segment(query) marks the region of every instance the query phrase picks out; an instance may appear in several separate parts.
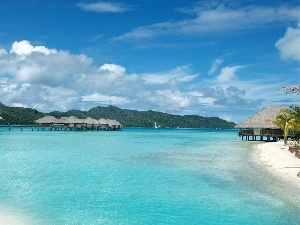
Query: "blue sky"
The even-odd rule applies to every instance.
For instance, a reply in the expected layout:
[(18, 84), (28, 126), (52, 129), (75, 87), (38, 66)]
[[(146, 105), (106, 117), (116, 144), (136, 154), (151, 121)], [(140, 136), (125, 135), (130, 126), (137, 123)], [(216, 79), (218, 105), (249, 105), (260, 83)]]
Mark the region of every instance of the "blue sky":
[(282, 86), (300, 85), (300, 11), (299, 0), (240, 1), (148, 0), (89, 1), (61, 0), (44, 1), (40, 0), (1, 0), (0, 8), (0, 102), (10, 106), (30, 107), (46, 113), (55, 110), (65, 111), (71, 109), (88, 110), (95, 106), (115, 105), (121, 108), (141, 110), (154, 110), (173, 114), (188, 115), (217, 116), (221, 118), (239, 123), (263, 107), (270, 105), (286, 105), (299, 104), (299, 96), (286, 94), (279, 90)]

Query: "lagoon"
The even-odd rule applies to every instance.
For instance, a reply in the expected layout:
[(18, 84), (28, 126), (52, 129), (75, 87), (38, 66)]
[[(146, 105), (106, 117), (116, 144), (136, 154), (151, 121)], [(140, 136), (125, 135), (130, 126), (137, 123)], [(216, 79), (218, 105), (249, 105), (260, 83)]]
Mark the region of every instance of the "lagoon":
[(13, 130), (0, 129), (0, 183), (0, 216), (12, 220), (16, 218), (24, 224), (66, 225), (83, 224), (227, 224), (300, 224), (299, 190), (278, 178), (274, 177), (252, 161), (253, 147), (258, 143), (239, 140), (236, 130), (181, 129), (124, 128), (120, 132), (86, 132)]

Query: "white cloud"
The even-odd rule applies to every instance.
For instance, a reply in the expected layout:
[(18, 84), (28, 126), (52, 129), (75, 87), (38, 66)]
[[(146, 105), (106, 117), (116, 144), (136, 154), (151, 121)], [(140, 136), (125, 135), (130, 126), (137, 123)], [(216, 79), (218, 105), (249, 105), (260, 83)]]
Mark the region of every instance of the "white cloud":
[(82, 97), (82, 101), (86, 102), (87, 101), (94, 102), (102, 104), (107, 104), (118, 105), (122, 104), (131, 103), (132, 101), (124, 97), (114, 96), (102, 95), (104, 94), (98, 93), (94, 93)]
[(276, 42), (275, 46), (279, 49), (281, 58), (284, 60), (289, 60), (300, 61), (300, 28), (299, 26), (296, 28), (289, 27), (286, 32), (285, 35)]
[(45, 67), (40, 67), (36, 65), (25, 65), (16, 71), (16, 79), (18, 82), (25, 83), (46, 82), (46, 83), (51, 82), (52, 79), (53, 81), (53, 77), (48, 76), (47, 78), (51, 80), (47, 82), (44, 77), (40, 76), (40, 75), (45, 73), (46, 71)]
[(224, 107), (237, 108), (235, 109), (242, 108), (248, 108), (250, 109), (257, 108), (262, 104), (262, 99), (257, 97), (261, 95), (257, 91), (257, 95), (251, 98), (247, 95), (248, 93), (242, 88), (250, 89), (255, 84), (249, 83), (247, 87), (246, 84), (247, 82), (236, 80), (238, 81), (234, 82), (235, 86), (232, 85), (212, 86), (212, 83), (208, 83), (209, 86), (201, 85), (195, 88), (198, 90), (199, 100), (202, 104), (212, 107)]
[(223, 60), (218, 58), (216, 59), (215, 59), (209, 71), (208, 70), (208, 75), (210, 75), (214, 73), (219, 67), (222, 63), (223, 61)]
[(148, 101), (163, 108), (167, 108), (173, 110), (178, 110), (184, 108), (189, 107), (191, 103), (191, 96), (190, 96), (187, 94), (183, 93), (178, 90), (158, 90), (151, 96), (149, 96)]
[(131, 31), (114, 38), (114, 40), (129, 41), (133, 41), (138, 39), (153, 38), (164, 35), (195, 35), (211, 33), (216, 33), (232, 31), (259, 28), (265, 27), (267, 25), (280, 22), (291, 21), (299, 21), (299, 14), (300, 6), (287, 6), (283, 5), (279, 7), (273, 6), (266, 7), (254, 6), (250, 6), (237, 8), (228, 6), (212, 4), (203, 6), (203, 3), (200, 4), (188, 9), (181, 10), (182, 12), (191, 14), (194, 18), (175, 21), (167, 21), (146, 26), (143, 26), (135, 28)]
[(2, 78), (0, 81), (0, 90), (1, 102), (8, 105), (12, 106), (16, 106), (27, 107), (33, 108), (43, 112), (48, 112), (56, 110), (64, 111), (77, 108), (78, 103), (81, 99), (75, 91), (71, 89), (62, 87), (50, 87), (37, 84), (28, 84), (16, 83), (6, 78)]
[(164, 84), (169, 82), (175, 79), (179, 82), (186, 82), (194, 80), (200, 74), (190, 74), (191, 72), (190, 66), (188, 64), (187, 66), (183, 66), (177, 67), (176, 68), (169, 71), (157, 73), (146, 74), (142, 74), (142, 78), (146, 83), (151, 84)]
[[(47, 112), (55, 110), (66, 111), (70, 109), (74, 109), (78, 108), (78, 104), (81, 100), (80, 96), (78, 96), (77, 90), (71, 89), (73, 88), (64, 87), (58, 86), (60, 87), (50, 87), (46, 86), (34, 85), (34, 89), (30, 92), (35, 92), (37, 96), (34, 98), (42, 98), (43, 100), (39, 100), (35, 99), (35, 101), (31, 100), (32, 101), (32, 105), (37, 104), (36, 108), (37, 107), (41, 107), (41, 111), (47, 111)], [(38, 91), (44, 91), (40, 93)]]
[(79, 3), (76, 5), (82, 9), (82, 10), (89, 11), (104, 13), (119, 13), (124, 12), (130, 10), (128, 6), (124, 4), (119, 4), (107, 2), (98, 2), (96, 3), (92, 3), (88, 4), (84, 3)]
[(0, 57), (2, 55), (6, 55), (7, 53), (5, 49), (0, 49)]
[(25, 104), (19, 103), (13, 103), (12, 106), (15, 107), (22, 107), (26, 108), (27, 106)]
[(53, 49), (49, 49), (44, 46), (32, 46), (29, 41), (23, 40), (24, 41), (17, 42), (17, 41), (13, 43), (10, 53), (15, 53), (19, 55), (28, 55), (34, 52), (38, 52), (47, 55), (51, 53), (52, 54), (56, 54), (57, 52), (57, 50)]
[(263, 79), (259, 81), (241, 81), (237, 75), (238, 70), (246, 66), (224, 66), (218, 76), (200, 79), (199, 74), (194, 72), (191, 65), (181, 66), (162, 72), (139, 74), (128, 74), (124, 66), (111, 63), (106, 63), (101, 66), (94, 65), (92, 59), (84, 55), (75, 55), (69, 52), (54, 49), (56, 53), (50, 53), (46, 51), (47, 47), (38, 48), (25, 41), (21, 46), (25, 43), (28, 48), (17, 48), (11, 51), (2, 50), (0, 56), (0, 102), (11, 106), (18, 105), (34, 108), (40, 111), (47, 112), (55, 110), (65, 111), (69, 109), (83, 108), (87, 110), (99, 104), (108, 104), (144, 110), (151, 109), (170, 113), (189, 114), (201, 114), (214, 111), (216, 115), (220, 115), (216, 108), (222, 107), (222, 112), (229, 116), (224, 110), (233, 107), (237, 109), (244, 107), (255, 108), (262, 103), (262, 97), (266, 102), (279, 101), (286, 97), (277, 96), (276, 90), (282, 86), (281, 82), (268, 84)]
[(220, 118), (230, 122), (231, 120), (232, 122), (232, 116), (228, 115), (223, 115), (225, 116), (221, 116)]
[(98, 69), (101, 71), (105, 71), (118, 75), (122, 76), (123, 75), (127, 72), (126, 71), (125, 67), (119, 65), (113, 64), (107, 64), (107, 63), (103, 65)]
[(86, 70), (90, 69), (92, 63), (92, 59), (84, 55), (73, 55), (65, 51), (58, 51), (55, 49), (49, 49), (44, 46), (32, 46), (29, 41), (21, 41), (19, 42), (14, 42), (9, 54), (8, 53), (0, 55), (0, 76), (3, 74), (9, 74), (14, 77), (17, 82), (30, 83), (38, 83), (51, 86), (58, 86), (67, 80), (74, 74), (86, 71)]
[(90, 93), (95, 92), (99, 92), (101, 89), (101, 93), (107, 95), (107, 94), (112, 95), (128, 95), (133, 96), (137, 94), (135, 90), (140, 90), (144, 88), (143, 83), (140, 78), (140, 75), (136, 74), (126, 74), (126, 68), (122, 66), (114, 64), (105, 64), (100, 67), (93, 69), (84, 73), (77, 74), (73, 76), (71, 83), (75, 89), (81, 90), (85, 87), (88, 87), (88, 90)]
[(221, 73), (217, 76), (217, 81), (222, 83), (223, 82), (229, 82), (233, 80), (235, 77), (236, 79), (236, 73), (240, 68), (241, 70), (242, 66), (235, 66), (231, 67), (227, 66), (221, 69)]

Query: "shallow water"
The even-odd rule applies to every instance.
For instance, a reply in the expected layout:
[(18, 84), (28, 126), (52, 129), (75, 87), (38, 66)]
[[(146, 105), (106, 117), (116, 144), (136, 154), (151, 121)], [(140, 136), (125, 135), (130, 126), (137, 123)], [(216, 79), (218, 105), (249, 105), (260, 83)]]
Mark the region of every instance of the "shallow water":
[(0, 132), (0, 183), (0, 216), (1, 208), (33, 224), (81, 224), (231, 224), (300, 224), (299, 192), (284, 182), (271, 176), (261, 167), (254, 164), (250, 158), (254, 142), (241, 141), (234, 130), (170, 129), (158, 129), (126, 128), (117, 132), (79, 132), (15, 130), (8, 132), (3, 128)]

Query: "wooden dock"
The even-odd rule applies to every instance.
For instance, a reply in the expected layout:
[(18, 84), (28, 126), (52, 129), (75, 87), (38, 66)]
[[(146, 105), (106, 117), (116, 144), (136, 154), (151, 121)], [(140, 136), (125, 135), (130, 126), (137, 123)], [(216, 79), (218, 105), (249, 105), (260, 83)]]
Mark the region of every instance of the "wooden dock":
[(27, 125), (0, 125), (0, 130), (4, 130), (13, 131), (13, 130), (26, 131), (30, 130), (31, 131), (117, 131), (122, 129), (120, 128), (117, 129), (115, 128), (90, 127), (84, 127), (86, 126), (78, 127), (59, 126), (45, 126)]
[(269, 142), (272, 141), (276, 142), (279, 139), (283, 138), (283, 131), (278, 129), (240, 129), (240, 132), (239, 130), (238, 134), (240, 138), (241, 136), (243, 141), (244, 139), (248, 141), (265, 141)]
[(271, 120), (275, 120), (277, 116), (281, 113), (283, 109), (287, 108), (283, 106), (268, 106), (263, 109), (249, 118), (243, 122), (235, 126), (235, 128), (239, 128), (240, 130), (238, 133), (239, 137), (242, 137), (242, 140), (246, 140), (250, 141), (276, 141), (279, 139), (283, 138), (284, 135), (282, 130), (277, 126), (269, 122)]

